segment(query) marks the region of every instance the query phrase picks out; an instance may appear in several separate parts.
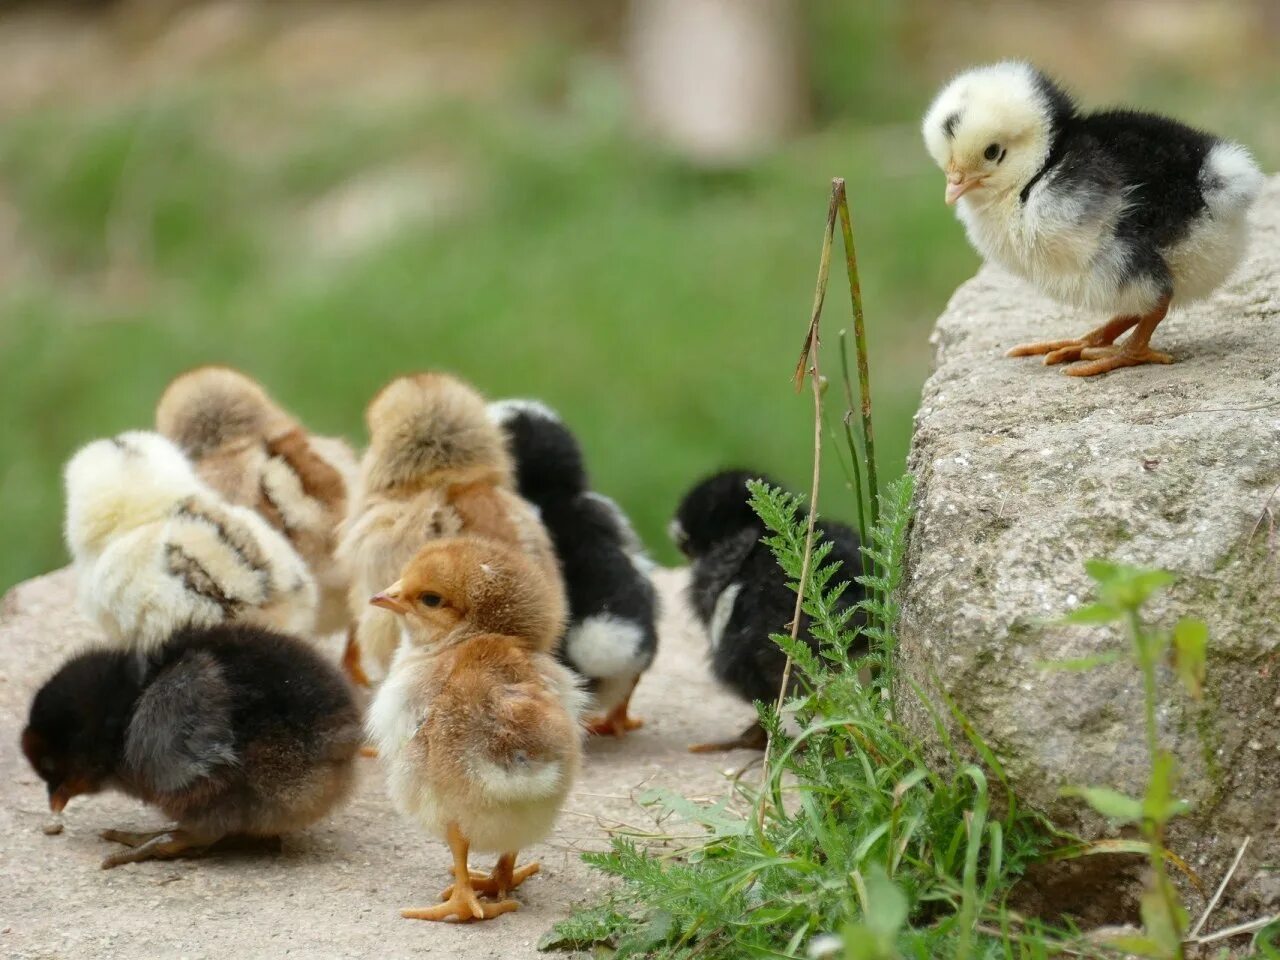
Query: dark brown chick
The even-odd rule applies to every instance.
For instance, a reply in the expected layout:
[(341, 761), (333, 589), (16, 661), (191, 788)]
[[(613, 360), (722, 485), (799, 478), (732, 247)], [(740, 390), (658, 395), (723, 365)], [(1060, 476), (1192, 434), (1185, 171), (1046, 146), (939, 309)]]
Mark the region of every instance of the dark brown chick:
[(553, 589), (553, 616), (562, 620), (566, 606), (563, 583), (553, 547), (536, 511), (514, 489), (513, 469), (500, 428), (489, 419), (484, 398), (465, 382), (443, 373), (424, 373), (395, 379), (376, 396), (365, 413), (371, 441), (361, 464), (359, 491), (341, 535), (338, 554), (351, 581), (350, 600), (356, 623), (349, 646), (377, 675), (384, 675), (401, 636), (393, 614), (368, 606), (368, 598), (399, 578), (403, 569), (425, 543), (442, 538), (469, 535), (489, 538), (515, 548), (531, 561)]
[(104, 859), (103, 867), (198, 852), (229, 836), (274, 837), (307, 827), (344, 801), (353, 782), (355, 758), (362, 739), (361, 720), (349, 686), (339, 672), (300, 640), (245, 625), (181, 629), (147, 658), (130, 652), (95, 649), (74, 656), (36, 693), (21, 744), (29, 763), (47, 785), (50, 807), (59, 813), (74, 796), (114, 789), (156, 806), (176, 824), (148, 835), (107, 830), (102, 836), (128, 847)]
[(316, 628), (323, 634), (345, 629), (350, 620), (346, 597), (348, 586), (333, 558), (338, 527), (346, 515), (349, 493), (358, 469), (355, 454), (343, 439), (312, 435), (253, 379), (229, 367), (205, 366), (184, 373), (171, 382), (160, 399), (156, 413), (157, 430), (178, 445), (194, 465), (201, 478), (231, 502), (254, 509), (286, 536), (308, 565), (321, 588)]

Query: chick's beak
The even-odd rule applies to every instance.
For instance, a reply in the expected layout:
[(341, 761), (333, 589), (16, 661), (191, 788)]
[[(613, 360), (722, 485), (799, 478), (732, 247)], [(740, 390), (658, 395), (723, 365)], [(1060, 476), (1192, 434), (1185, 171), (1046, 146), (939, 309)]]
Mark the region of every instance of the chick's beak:
[(70, 799), (77, 795), (74, 786), (64, 783), (56, 787), (49, 785), (49, 805), (52, 812), (60, 813), (64, 810)]
[(370, 599), (371, 604), (396, 613), (407, 613), (407, 608), (402, 599), (402, 582), (398, 581)]
[(949, 167), (947, 171), (947, 184), (945, 194), (945, 201), (947, 205), (954, 205), (959, 198), (972, 189), (981, 186), (984, 178), (978, 177), (967, 177), (955, 167)]

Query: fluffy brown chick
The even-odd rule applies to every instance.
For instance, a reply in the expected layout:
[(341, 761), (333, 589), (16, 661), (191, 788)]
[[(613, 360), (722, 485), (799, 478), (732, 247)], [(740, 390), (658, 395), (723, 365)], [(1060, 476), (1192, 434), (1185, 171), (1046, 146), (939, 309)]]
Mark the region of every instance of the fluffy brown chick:
[(161, 397), (156, 413), (157, 430), (178, 445), (192, 462), (202, 479), (233, 503), (252, 508), (286, 536), (310, 568), (321, 590), (316, 629), (325, 634), (343, 629), (350, 623), (346, 581), (333, 557), (339, 525), (346, 515), (349, 491), (358, 470), (355, 454), (343, 439), (311, 435), (254, 380), (233, 368), (206, 366), (187, 371), (171, 382)]
[(423, 373), (395, 379), (376, 395), (365, 413), (371, 441), (361, 464), (360, 477), (350, 513), (342, 529), (338, 554), (350, 579), (350, 601), (354, 624), (347, 658), (383, 676), (401, 636), (394, 614), (368, 605), (368, 598), (399, 578), (403, 568), (426, 542), (446, 537), (477, 535), (510, 545), (528, 558), (551, 587), (552, 617), (562, 621), (567, 607), (559, 566), (549, 538), (535, 510), (515, 492), (512, 466), (501, 430), (489, 419), (484, 398), (467, 383), (444, 373)]
[[(536, 862), (515, 869), (518, 851), (548, 836), (581, 763), (581, 714), (587, 699), (573, 676), (551, 653), (565, 623), (559, 588), (517, 550), (489, 539), (444, 539), (422, 547), (398, 579), (371, 601), (400, 620), (405, 637), (370, 708), (366, 728), (387, 768), (389, 795), (397, 809), (449, 844), (454, 858), (454, 881), (436, 906), (401, 911), (407, 919), (490, 919), (519, 907), (506, 894), (540, 869)], [(471, 849), (500, 854), (490, 874), (470, 872), (467, 860)], [(492, 895), (496, 899), (482, 903), (478, 894)]]

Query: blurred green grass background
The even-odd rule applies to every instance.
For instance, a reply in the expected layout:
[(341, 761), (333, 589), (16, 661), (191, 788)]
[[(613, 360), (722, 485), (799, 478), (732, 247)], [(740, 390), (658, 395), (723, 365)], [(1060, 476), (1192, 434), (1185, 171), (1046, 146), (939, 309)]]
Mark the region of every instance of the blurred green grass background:
[[(537, 396), (559, 409), (583, 440), (597, 487), (620, 500), (661, 560), (675, 560), (662, 531), (680, 493), (702, 473), (729, 464), (755, 465), (801, 488), (810, 472), (810, 400), (789, 385), (811, 300), (830, 177), (848, 178), (867, 312), (881, 470), (891, 477), (904, 467), (912, 414), (928, 367), (928, 329), (954, 287), (978, 265), (941, 198), (941, 180), (919, 147), (916, 123), (937, 79), (962, 62), (1018, 51), (1018, 38), (936, 52), (924, 40), (931, 5), (817, 3), (807, 10), (814, 121), (807, 130), (751, 166), (716, 173), (678, 161), (635, 135), (607, 18), (557, 3), (514, 24), (503, 4), (482, 4), (422, 45), (381, 13), (348, 9), (347, 26), (373, 17), (376, 43), (403, 43), (402, 61), (476, 50), (475, 76), (429, 89), (413, 83), (369, 85), (401, 61), (369, 61), (357, 42), (347, 80), (337, 68), (318, 82), (250, 29), (212, 55), (156, 64), (129, 49), (140, 80), (116, 62), (3, 103), (0, 156), (0, 588), (62, 564), (60, 465), (81, 442), (150, 423), (155, 400), (168, 380), (191, 365), (225, 362), (258, 378), (313, 429), (363, 440), (362, 407), (391, 375), (420, 368), (456, 370), (491, 396)], [(1216, 85), (1198, 82), (1179, 60), (1125, 72), (1121, 91), (1252, 143), (1271, 170), (1279, 154), (1273, 127), (1258, 136), (1257, 112), (1280, 105), (1280, 78), (1229, 68)], [(849, 318), (848, 294), (837, 269), (826, 308), (827, 373), (836, 373), (835, 333)], [(842, 475), (828, 449), (826, 513), (849, 516)]]

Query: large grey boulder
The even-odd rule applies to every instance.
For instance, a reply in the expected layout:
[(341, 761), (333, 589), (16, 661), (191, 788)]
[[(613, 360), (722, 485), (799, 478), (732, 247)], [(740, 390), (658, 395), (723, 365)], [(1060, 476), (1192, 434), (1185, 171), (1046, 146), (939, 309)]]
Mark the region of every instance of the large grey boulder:
[[(917, 479), (917, 500), (902, 598), (901, 651), (905, 672), (929, 690), (946, 689), (1004, 762), (1021, 798), (1089, 836), (1105, 832), (1105, 824), (1058, 791), (1066, 785), (1106, 785), (1140, 796), (1147, 770), (1137, 669), (1123, 662), (1082, 673), (1047, 672), (1041, 662), (1087, 656), (1126, 642), (1109, 628), (1047, 625), (1092, 595), (1083, 561), (1096, 557), (1171, 570), (1180, 579), (1152, 608), (1153, 617), (1167, 624), (1186, 614), (1205, 619), (1211, 628), (1208, 692), (1203, 705), (1190, 702), (1167, 672), (1159, 714), (1161, 738), (1176, 749), (1183, 771), (1180, 791), (1195, 809), (1171, 834), (1173, 845), (1214, 884), (1246, 835), (1254, 842), (1226, 898), (1235, 913), (1279, 907), (1280, 871), (1280, 436), (1280, 178), (1275, 178), (1255, 208), (1251, 253), (1232, 280), (1209, 301), (1175, 310), (1157, 332), (1155, 347), (1174, 353), (1176, 364), (1122, 370), (1100, 378), (1074, 379), (1036, 359), (1005, 359), (1002, 352), (1016, 343), (1076, 335), (1096, 321), (1043, 298), (1023, 283), (989, 266), (958, 290), (935, 329), (935, 370), (925, 386), (909, 463)], [(920, 733), (932, 733), (932, 722), (920, 710), (905, 717)]]

